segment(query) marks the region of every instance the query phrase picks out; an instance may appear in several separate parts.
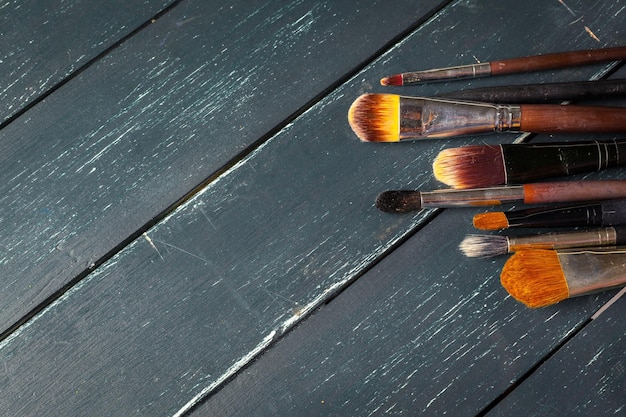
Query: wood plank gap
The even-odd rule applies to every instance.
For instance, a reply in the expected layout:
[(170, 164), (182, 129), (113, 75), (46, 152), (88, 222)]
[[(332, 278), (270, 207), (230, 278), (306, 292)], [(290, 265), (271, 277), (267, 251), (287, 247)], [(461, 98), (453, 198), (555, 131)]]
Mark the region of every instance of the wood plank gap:
[(53, 85), (45, 92), (30, 102), (0, 123), (0, 131), (14, 121), (22, 116), (32, 108), (37, 105), (65, 85), (82, 74), (100, 60), (111, 53), (147, 27), (152, 24), (164, 15), (168, 13), (185, 0), (176, 0), (167, 6), (133, 30), (118, 40), (98, 54), (80, 66), (74, 71), (68, 74), (64, 79)]
[[(432, 9), (407, 29), (392, 39), (380, 48), (367, 59), (355, 66), (322, 91), (264, 134), (257, 140), (237, 154), (232, 159), (215, 171), (203, 181), (168, 207), (158, 214), (97, 260), (71, 280), (33, 308), (26, 314), (0, 334), (0, 342), (6, 339), (18, 329), (65, 294), (73, 287), (79, 283), (93, 271), (106, 262), (165, 218), (221, 176), (257, 150), (270, 139), (322, 100), (331, 92), (357, 75), (375, 61), (389, 49), (408, 36), (450, 4), (454, 0), (445, 0)], [(54, 86), (50, 90), (16, 113), (0, 125), (0, 130), (67, 83), (78, 76), (99, 60), (123, 44), (139, 32), (170, 11), (185, 0), (177, 0), (98, 55), (86, 63), (69, 76)], [(411, 235), (420, 229), (416, 229)]]
[(543, 366), (548, 361), (553, 357), (593, 321), (590, 317), (574, 329), (570, 334), (565, 337), (543, 358), (527, 371), (518, 379), (512, 383), (510, 387), (497, 397), (482, 410), (477, 413), (475, 417), (484, 417), (491, 411), (511, 393), (520, 386)]

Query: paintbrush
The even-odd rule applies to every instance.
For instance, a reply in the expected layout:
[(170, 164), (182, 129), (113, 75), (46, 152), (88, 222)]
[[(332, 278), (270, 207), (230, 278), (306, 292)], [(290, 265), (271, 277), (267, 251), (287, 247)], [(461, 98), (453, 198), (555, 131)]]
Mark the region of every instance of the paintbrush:
[(475, 228), (483, 230), (497, 230), (513, 228), (597, 227), (605, 227), (626, 224), (626, 199), (616, 199), (612, 200), (602, 201), (590, 203), (544, 207), (539, 207), (503, 212), (491, 212), (476, 214), (473, 219), (473, 224)]
[(548, 306), (568, 298), (585, 295), (626, 285), (626, 248), (612, 248), (610, 249), (573, 249), (553, 250), (533, 249), (520, 251), (511, 256), (505, 264), (501, 273), (501, 284), (512, 297), (532, 308)]
[(558, 233), (548, 233), (531, 235), (515, 236), (491, 235), (467, 235), (459, 245), (460, 250), (468, 257), (491, 257), (528, 249), (557, 249), (594, 247), (626, 245), (626, 226), (616, 226), (589, 230)]
[(626, 165), (626, 138), (616, 140), (526, 144), (477, 145), (446, 149), (440, 152), (433, 162), (434, 177), (445, 184), (455, 188), (471, 188), (505, 184), (523, 183), (546, 178), (601, 170), (611, 167)]
[(351, 106), (348, 113), (349, 124), (360, 140), (370, 142), (395, 142), (406, 139), (431, 138), (497, 132), (520, 132), (551, 133), (566, 132), (570, 133), (595, 132), (626, 132), (626, 108), (620, 107), (539, 104), (499, 104), (461, 101), (442, 99), (400, 96), (393, 94), (365, 94), (356, 99)]
[(607, 80), (537, 84), (533, 84), (487, 87), (455, 91), (437, 94), (436, 97), (459, 100), (476, 101), (494, 103), (515, 103), (519, 104), (528, 103), (532, 104), (547, 103), (560, 103), (566, 101), (617, 97), (626, 95), (626, 79), (612, 79)]
[(626, 180), (607, 180), (603, 181), (575, 181), (551, 182), (469, 189), (445, 189), (432, 191), (396, 190), (385, 191), (376, 197), (376, 207), (382, 211), (399, 213), (407, 212), (429, 207), (465, 207), (521, 203), (528, 204), (544, 204), (626, 198)]
[(439, 81), (463, 78), (472, 78), (519, 73), (578, 66), (610, 61), (617, 61), (626, 59), (626, 46), (556, 53), (501, 60), (458, 66), (397, 74), (382, 78), (380, 82), (382, 86), (399, 86), (434, 81)]

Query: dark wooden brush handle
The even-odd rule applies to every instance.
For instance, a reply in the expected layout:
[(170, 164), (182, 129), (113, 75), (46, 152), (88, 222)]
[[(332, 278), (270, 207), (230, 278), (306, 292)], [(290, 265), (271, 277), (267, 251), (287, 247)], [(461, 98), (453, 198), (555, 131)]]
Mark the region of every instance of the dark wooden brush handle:
[(547, 133), (568, 132), (572, 133), (579, 132), (626, 132), (626, 108), (621, 107), (548, 105), (521, 105), (520, 130), (526, 132)]
[(526, 57), (495, 61), (490, 62), (491, 74), (496, 75), (535, 71), (583, 65), (601, 62), (622, 60), (626, 60), (626, 47), (620, 47), (557, 53)]

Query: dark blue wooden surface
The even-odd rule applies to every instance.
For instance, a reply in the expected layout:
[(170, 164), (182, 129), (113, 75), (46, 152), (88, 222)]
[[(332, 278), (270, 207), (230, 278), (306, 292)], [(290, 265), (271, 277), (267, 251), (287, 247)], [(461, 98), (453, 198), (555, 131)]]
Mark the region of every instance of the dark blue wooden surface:
[[(384, 2), (248, 2), (244, 4), (188, 0), (155, 3), (150, 7), (72, 1), (66, 8), (38, 3), (0, 6), (1, 31), (18, 52), (0, 56), (6, 106), (0, 131), (1, 161), (0, 267), (2, 335), (0, 346), (0, 407), (6, 415), (368, 415), (391, 414), (460, 415), (509, 414), (533, 402), (559, 408), (538, 385), (584, 370), (576, 390), (553, 388), (571, 408), (607, 413), (621, 407), (624, 372), (608, 372), (624, 350), (622, 300), (590, 323), (590, 318), (615, 292), (580, 298), (541, 310), (528, 310), (508, 297), (497, 281), (504, 259), (464, 259), (455, 246), (471, 228), (472, 209), (432, 210), (401, 217), (378, 212), (371, 203), (378, 192), (391, 187), (438, 187), (430, 171), (431, 160), (441, 148), (475, 142), (511, 142), (518, 136), (502, 135), (386, 145), (359, 143), (347, 125), (346, 108), (362, 92), (387, 91), (424, 95), (471, 86), (591, 78), (607, 74), (612, 65), (398, 89), (379, 87), (379, 77), (400, 71), (559, 51), (626, 44), (623, 19), (626, 2), (506, 1), (487, 7), (476, 1)], [(623, 176), (622, 170), (592, 175), (599, 178)], [(601, 395), (578, 395), (586, 385)], [(578, 362), (563, 368), (561, 357)]]

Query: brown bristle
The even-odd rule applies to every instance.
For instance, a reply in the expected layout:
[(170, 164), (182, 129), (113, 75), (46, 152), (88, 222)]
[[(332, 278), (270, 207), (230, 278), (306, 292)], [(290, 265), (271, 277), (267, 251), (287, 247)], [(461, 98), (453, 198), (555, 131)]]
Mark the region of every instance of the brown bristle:
[(391, 76), (385, 77), (380, 80), (381, 85), (386, 86), (402, 86), (403, 84), (403, 78), (402, 74), (397, 74)]
[(569, 297), (568, 285), (559, 260), (557, 252), (553, 250), (531, 249), (516, 252), (504, 265), (501, 275), (501, 284), (511, 296), (529, 307), (533, 308), (549, 306)]
[(394, 190), (383, 192), (376, 197), (376, 207), (383, 212), (396, 213), (403, 213), (421, 209), (421, 197), (420, 192), (409, 190)]
[(490, 212), (477, 214), (473, 217), (473, 224), (475, 228), (482, 230), (498, 230), (505, 229), (509, 227), (509, 223), (505, 213), (503, 212)]
[(435, 159), (433, 163), (433, 169), (435, 178), (441, 182), (454, 188), (472, 188), (485, 187), (503, 184), (506, 182), (506, 176), (504, 164), (502, 157), (502, 148), (498, 145), (492, 146), (487, 145), (483, 146), (470, 146), (446, 149), (440, 152)]
[(362, 141), (373, 142), (394, 142), (399, 141), (400, 129), (399, 125), (400, 121), (399, 112), (400, 96), (389, 94), (364, 94), (355, 100), (349, 109), (348, 116), (349, 123), (352, 129), (355, 133)]

